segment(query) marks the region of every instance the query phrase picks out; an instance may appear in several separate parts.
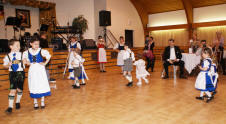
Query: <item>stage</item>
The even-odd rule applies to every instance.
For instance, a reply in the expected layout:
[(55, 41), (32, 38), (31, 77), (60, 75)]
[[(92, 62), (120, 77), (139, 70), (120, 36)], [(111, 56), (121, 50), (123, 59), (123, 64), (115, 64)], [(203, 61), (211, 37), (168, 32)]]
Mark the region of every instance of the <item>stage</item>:
[[(150, 77), (148, 77), (150, 83), (148, 84), (143, 83), (141, 87), (134, 86), (130, 88), (126, 87), (127, 80), (120, 74), (120, 68), (115, 66), (107, 68), (107, 73), (101, 73), (96, 69), (87, 70), (87, 73), (90, 79), (86, 86), (82, 86), (81, 89), (72, 89), (72, 81), (59, 79), (57, 81), (57, 89), (52, 89), (52, 96), (46, 98), (46, 109), (33, 110), (33, 100), (30, 98), (26, 81), (20, 110), (13, 109), (13, 113), (10, 115), (5, 114), (4, 112), (8, 104), (8, 82), (1, 82), (0, 93), (0, 121), (1, 124), (17, 124), (15, 123), (26, 124), (30, 123), (35, 124), (214, 124), (224, 124), (226, 121), (226, 90), (225, 92), (226, 86), (225, 82), (226, 76), (220, 75), (220, 80), (217, 91), (219, 92), (215, 96), (214, 100), (209, 103), (197, 100), (194, 98), (199, 95), (199, 91), (195, 90), (194, 85), (195, 81), (195, 77), (190, 77), (187, 79), (173, 79), (172, 74), (170, 74), (170, 79), (166, 80), (160, 78), (161, 72), (161, 65), (157, 64), (156, 67), (155, 72), (152, 72)], [(135, 74), (135, 70), (132, 75), (136, 83)]]

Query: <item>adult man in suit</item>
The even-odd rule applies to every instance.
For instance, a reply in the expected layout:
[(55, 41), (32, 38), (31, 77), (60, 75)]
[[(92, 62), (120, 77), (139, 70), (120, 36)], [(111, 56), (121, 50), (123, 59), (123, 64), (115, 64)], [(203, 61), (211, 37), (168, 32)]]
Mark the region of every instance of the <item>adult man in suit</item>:
[(165, 79), (169, 78), (168, 73), (168, 66), (173, 65), (178, 65), (180, 68), (180, 78), (187, 78), (184, 75), (184, 61), (181, 60), (182, 56), (181, 51), (179, 47), (174, 45), (174, 39), (169, 39), (169, 46), (166, 47), (163, 54), (163, 58), (164, 64), (163, 64), (166, 74), (164, 78)]

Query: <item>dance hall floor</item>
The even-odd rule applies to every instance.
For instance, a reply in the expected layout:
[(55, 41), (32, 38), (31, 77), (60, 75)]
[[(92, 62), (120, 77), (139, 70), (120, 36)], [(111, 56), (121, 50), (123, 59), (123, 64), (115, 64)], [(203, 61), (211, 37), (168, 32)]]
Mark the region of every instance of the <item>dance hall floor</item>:
[[(107, 73), (101, 73), (97, 70), (91, 70), (87, 71), (90, 80), (86, 83), (88, 84), (80, 89), (72, 89), (71, 84), (74, 82), (67, 80), (57, 80), (57, 89), (52, 89), (52, 96), (46, 98), (46, 109), (33, 110), (33, 101), (29, 96), (27, 85), (25, 81), (25, 88), (20, 110), (13, 109), (13, 113), (10, 115), (5, 114), (4, 112), (7, 107), (8, 101), (8, 82), (0, 82), (0, 124), (226, 124), (226, 76), (220, 76), (220, 82), (218, 86), (218, 92), (212, 102), (208, 103), (194, 99), (199, 95), (199, 91), (195, 90), (194, 86), (195, 78), (190, 76), (188, 79), (178, 79), (174, 80), (172, 77), (167, 80), (160, 79), (160, 67), (148, 77), (150, 84), (144, 84), (140, 87), (134, 86), (130, 88), (125, 86), (127, 82), (120, 73), (120, 69), (117, 67), (107, 68)], [(136, 83), (135, 72), (134, 70), (133, 75)]]

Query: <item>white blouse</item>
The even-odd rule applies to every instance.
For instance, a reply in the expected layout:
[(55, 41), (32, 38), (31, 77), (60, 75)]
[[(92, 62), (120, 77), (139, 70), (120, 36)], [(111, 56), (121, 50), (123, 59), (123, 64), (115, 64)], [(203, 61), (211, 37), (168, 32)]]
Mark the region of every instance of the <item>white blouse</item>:
[(29, 58), (28, 57), (28, 50), (30, 54), (33, 55), (37, 55), (40, 51), (41, 49), (41, 55), (47, 59), (50, 59), (51, 57), (50, 52), (49, 54), (48, 50), (43, 49), (39, 48), (39, 49), (35, 51), (31, 49), (33, 48), (30, 48), (23, 53), (23, 58), (28, 59), (26, 60), (30, 62)]

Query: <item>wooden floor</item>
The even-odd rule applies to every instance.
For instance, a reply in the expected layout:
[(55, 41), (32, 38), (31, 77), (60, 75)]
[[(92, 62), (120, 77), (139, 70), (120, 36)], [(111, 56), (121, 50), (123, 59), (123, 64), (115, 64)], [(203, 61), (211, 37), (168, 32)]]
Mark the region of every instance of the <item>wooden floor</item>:
[[(220, 76), (220, 82), (218, 86), (218, 92), (216, 95), (214, 100), (209, 103), (204, 103), (206, 102), (196, 100), (195, 97), (199, 95), (199, 91), (194, 89), (194, 84), (195, 78), (190, 76), (188, 80), (182, 79), (175, 79), (171, 78), (168, 80), (164, 80), (160, 78), (160, 67), (148, 77), (150, 84), (144, 84), (140, 87), (135, 86), (130, 88), (124, 86), (127, 82), (120, 73), (120, 69), (117, 67), (112, 67), (107, 69), (107, 73), (100, 73), (96, 70), (90, 70), (87, 72), (90, 79), (85, 87), (78, 89), (72, 89), (71, 85), (73, 81), (65, 80), (57, 80), (57, 85), (58, 89), (52, 89), (52, 96), (46, 98), (46, 108), (43, 110), (33, 110), (33, 101), (29, 96), (27, 85), (27, 81), (25, 84), (24, 96), (23, 96), (20, 110), (13, 110), (13, 114), (9, 115), (4, 113), (8, 103), (7, 97), (8, 95), (8, 82), (0, 82), (0, 123), (3, 124), (226, 124), (226, 76)], [(133, 75), (135, 79), (135, 75), (133, 71)]]

